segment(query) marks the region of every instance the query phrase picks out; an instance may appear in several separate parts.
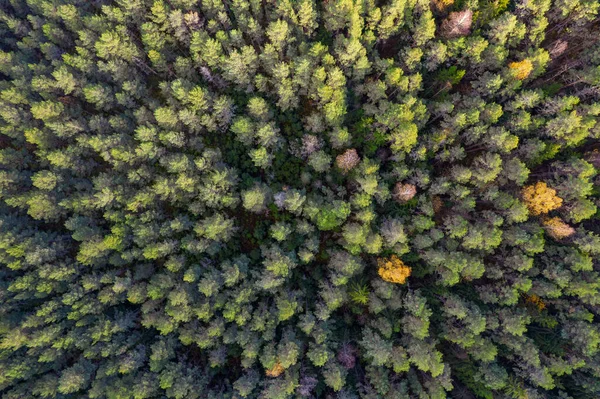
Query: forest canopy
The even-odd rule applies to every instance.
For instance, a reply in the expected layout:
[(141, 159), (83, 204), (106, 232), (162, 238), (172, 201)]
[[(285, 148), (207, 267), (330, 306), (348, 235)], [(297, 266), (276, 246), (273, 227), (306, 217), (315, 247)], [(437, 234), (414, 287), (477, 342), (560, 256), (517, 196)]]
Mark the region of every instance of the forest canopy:
[(342, 399), (596, 399), (600, 397), (600, 176), (600, 1), (587, 0), (0, 0), (0, 396), (4, 399), (54, 398), (129, 399), (313, 398)]

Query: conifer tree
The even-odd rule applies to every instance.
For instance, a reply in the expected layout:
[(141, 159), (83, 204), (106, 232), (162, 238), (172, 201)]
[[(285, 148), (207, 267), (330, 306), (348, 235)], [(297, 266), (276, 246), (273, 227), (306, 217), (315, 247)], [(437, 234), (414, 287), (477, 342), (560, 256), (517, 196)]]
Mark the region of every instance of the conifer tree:
[(593, 399), (600, 397), (600, 235), (597, 224), (600, 120), (600, 4), (591, 0), (467, 0), (334, 0), (226, 1), (164, 0), (92, 1), (6, 0), (0, 3), (0, 398), (136, 398), (504, 398)]

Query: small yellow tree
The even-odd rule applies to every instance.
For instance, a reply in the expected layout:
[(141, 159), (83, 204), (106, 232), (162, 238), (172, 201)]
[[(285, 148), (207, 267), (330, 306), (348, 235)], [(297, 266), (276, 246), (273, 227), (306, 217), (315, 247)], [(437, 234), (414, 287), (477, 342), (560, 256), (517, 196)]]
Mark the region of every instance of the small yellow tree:
[(554, 217), (543, 220), (543, 224), (548, 234), (553, 238), (559, 240), (570, 236), (575, 233), (575, 229), (571, 226), (558, 217)]
[(552, 210), (559, 208), (562, 204), (562, 199), (556, 195), (556, 190), (549, 188), (545, 182), (538, 182), (534, 185), (530, 185), (525, 187), (522, 192), (523, 199), (531, 214), (536, 215), (545, 214)]
[(432, 0), (432, 2), (437, 9), (437, 10), (442, 11), (443, 11), (449, 7), (454, 3), (454, 0)]
[(379, 267), (378, 273), (383, 280), (394, 283), (400, 284), (404, 284), (406, 280), (411, 274), (411, 268), (405, 265), (396, 255), (392, 255), (389, 259), (382, 258), (378, 258), (377, 262)]
[(277, 377), (283, 373), (285, 369), (284, 368), (279, 361), (270, 369), (267, 369), (265, 373), (268, 377), (272, 377), (273, 378)]
[(514, 77), (519, 80), (523, 80), (527, 78), (533, 70), (533, 65), (531, 61), (527, 59), (517, 62), (513, 62), (508, 65)]

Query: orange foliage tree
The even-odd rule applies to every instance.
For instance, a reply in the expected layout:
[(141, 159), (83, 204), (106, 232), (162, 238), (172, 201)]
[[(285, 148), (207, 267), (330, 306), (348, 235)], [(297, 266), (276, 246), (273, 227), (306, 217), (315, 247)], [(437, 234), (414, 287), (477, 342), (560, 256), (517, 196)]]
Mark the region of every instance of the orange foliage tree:
[(538, 308), (539, 312), (546, 308), (546, 304), (545, 303), (538, 295), (533, 294), (531, 295), (527, 295), (526, 298), (526, 302), (530, 303), (534, 305)]
[(266, 370), (265, 374), (269, 377), (273, 378), (277, 377), (283, 373), (285, 369), (284, 368), (279, 361), (271, 368)]
[(437, 10), (442, 11), (446, 10), (449, 7), (454, 4), (454, 0), (432, 0), (432, 2), (436, 8)]
[(556, 190), (549, 188), (545, 182), (538, 182), (534, 185), (530, 185), (525, 187), (522, 192), (523, 199), (525, 202), (531, 214), (536, 215), (545, 214), (552, 210), (559, 208), (562, 204), (562, 199), (556, 195)]
[(379, 267), (378, 273), (383, 280), (394, 283), (400, 284), (404, 284), (406, 280), (411, 274), (411, 268), (405, 265), (396, 255), (392, 255), (389, 259), (383, 258), (378, 258), (377, 262)]
[(533, 65), (531, 61), (527, 59), (517, 62), (513, 62), (508, 65), (514, 77), (519, 80), (523, 80), (527, 78), (533, 70)]

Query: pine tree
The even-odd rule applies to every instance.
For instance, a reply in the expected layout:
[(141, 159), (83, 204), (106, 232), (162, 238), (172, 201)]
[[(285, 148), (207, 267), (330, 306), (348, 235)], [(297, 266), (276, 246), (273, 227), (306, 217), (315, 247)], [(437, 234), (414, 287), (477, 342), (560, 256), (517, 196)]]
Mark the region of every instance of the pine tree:
[(600, 396), (598, 368), (600, 283), (597, 264), (600, 242), (596, 229), (600, 75), (598, 1), (551, 1), (351, 0), (212, 1), (178, 0), (82, 1), (8, 0), (0, 8), (0, 371), (0, 395), (4, 398), (245, 398), (334, 397), (345, 398), (466, 397), (595, 398)]

